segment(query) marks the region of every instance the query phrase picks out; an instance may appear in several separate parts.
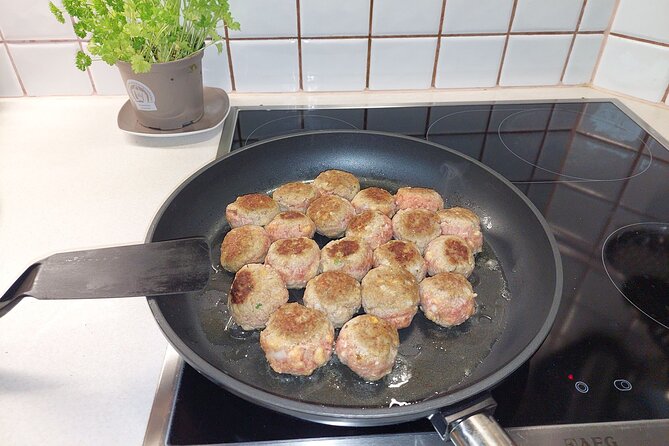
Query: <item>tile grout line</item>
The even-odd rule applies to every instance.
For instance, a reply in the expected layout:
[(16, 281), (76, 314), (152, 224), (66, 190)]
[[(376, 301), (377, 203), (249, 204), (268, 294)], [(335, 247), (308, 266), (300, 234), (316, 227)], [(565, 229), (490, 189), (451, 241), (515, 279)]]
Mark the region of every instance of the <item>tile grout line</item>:
[(664, 103), (666, 102), (668, 97), (669, 97), (669, 82), (667, 86), (667, 87), (663, 96), (661, 102)]
[(507, 30), (505, 34), (506, 36), (501, 57), (495, 86), (500, 86), (500, 81), (504, 64), (512, 27), (515, 16), (518, 0), (514, 0)]
[(5, 40), (1, 30), (0, 31), (0, 38), (4, 42), (2, 42), (9, 59), (11, 65), (20, 87), (22, 91), (22, 96), (27, 96), (27, 91), (23, 82), (20, 76), (16, 65), (12, 55), (9, 48), (7, 41)]
[(296, 2), (297, 28), (298, 60), (299, 91), (303, 91), (303, 74), (302, 51), (301, 21), (300, 4), (300, 0), (295, 0)]
[(231, 83), (231, 91), (236, 91), (236, 86), (232, 59), (231, 48), (230, 44), (229, 31), (227, 26), (225, 24), (224, 29), (226, 48), (228, 59), (228, 64)]
[(617, 14), (620, 4), (620, 0), (616, 0), (609, 22), (604, 32), (601, 46), (598, 54), (596, 60), (590, 79), (587, 85), (592, 86), (594, 85), (594, 80), (598, 71), (602, 58), (604, 52), (606, 47), (613, 23)]
[(581, 9), (572, 38), (570, 44), (563, 68), (559, 80), (559, 84), (563, 84), (567, 68), (568, 67), (573, 50), (576, 38), (581, 25), (584, 14), (588, 1), (589, 0), (584, 0)]
[(371, 56), (372, 34), (372, 26), (373, 14), (374, 0), (370, 0), (369, 20), (368, 33), (367, 37), (368, 41), (367, 54), (366, 77), (365, 84), (365, 89), (369, 89), (370, 85), (371, 61)]
[(436, 47), (435, 52), (435, 57), (432, 75), (431, 82), (431, 87), (435, 89), (436, 78), (438, 66), (438, 63), (442, 38), (443, 24), (444, 21), (446, 4), (447, 0), (443, 0), (442, 3), (438, 32)]
[(643, 43), (656, 45), (658, 46), (669, 47), (669, 43), (657, 41), (652, 40), (638, 37), (619, 33), (613, 32), (608, 33), (613, 36), (625, 39), (641, 42)]

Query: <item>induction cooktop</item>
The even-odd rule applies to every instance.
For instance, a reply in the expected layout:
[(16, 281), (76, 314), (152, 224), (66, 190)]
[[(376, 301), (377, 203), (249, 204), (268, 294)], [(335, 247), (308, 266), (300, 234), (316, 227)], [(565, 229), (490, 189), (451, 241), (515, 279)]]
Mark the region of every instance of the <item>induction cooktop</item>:
[[(385, 131), (425, 139), (461, 152), (480, 161), (502, 174), (526, 194), (547, 220), (559, 245), (564, 271), (563, 300), (552, 332), (533, 357), (492, 392), (498, 405), (494, 415), (519, 444), (593, 445), (662, 444), (669, 442), (669, 197), (669, 152), (666, 142), (617, 101), (582, 101), (481, 103), (361, 108), (300, 108), (262, 107), (234, 108), (224, 128), (218, 153), (222, 155), (266, 138), (311, 130), (350, 129)], [(147, 432), (146, 443), (178, 445), (207, 444), (304, 444), (317, 438), (332, 444), (441, 444), (428, 420), (374, 428), (333, 427), (302, 421), (258, 407), (231, 394), (201, 376), (171, 351), (168, 355)]]

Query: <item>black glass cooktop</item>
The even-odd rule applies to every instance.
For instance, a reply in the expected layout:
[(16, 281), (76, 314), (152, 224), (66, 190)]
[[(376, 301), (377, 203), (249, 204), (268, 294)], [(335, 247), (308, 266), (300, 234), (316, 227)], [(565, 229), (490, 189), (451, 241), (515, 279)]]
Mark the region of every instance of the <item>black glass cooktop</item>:
[[(240, 109), (231, 150), (271, 137), (308, 130), (331, 129), (362, 129), (392, 132), (422, 138), (455, 149), (487, 164), (518, 186), (546, 217), (559, 244), (564, 270), (563, 302), (551, 334), (533, 357), (492, 393), (499, 405), (495, 415), (505, 427), (669, 418), (669, 186), (669, 151), (612, 102), (499, 104), (391, 108), (280, 110)], [(224, 443), (406, 432), (430, 432), (433, 427), (425, 420), (390, 427), (368, 428), (338, 428), (301, 421), (254, 406), (224, 391), (186, 365), (180, 384), (169, 436), (170, 444)]]

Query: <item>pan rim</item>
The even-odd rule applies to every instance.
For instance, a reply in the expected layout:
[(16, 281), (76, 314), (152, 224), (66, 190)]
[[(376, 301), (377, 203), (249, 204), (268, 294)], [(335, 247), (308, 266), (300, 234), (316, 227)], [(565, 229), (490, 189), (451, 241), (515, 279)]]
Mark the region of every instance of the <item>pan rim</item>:
[(331, 424), (356, 425), (388, 424), (420, 418), (482, 394), (491, 389), (516, 370), (532, 356), (544, 341), (553, 325), (561, 302), (563, 283), (563, 269), (557, 242), (546, 220), (533, 203), (514, 184), (497, 172), (481, 162), (446, 146), (414, 137), (387, 132), (363, 130), (315, 130), (265, 139), (228, 153), (222, 157), (214, 160), (199, 169), (177, 187), (159, 209), (148, 230), (146, 241), (151, 242), (157, 227), (165, 212), (177, 195), (199, 176), (214, 165), (247, 150), (251, 150), (260, 145), (279, 140), (300, 138), (323, 134), (365, 134), (404, 139), (449, 152), (474, 164), (488, 172), (512, 190), (532, 212), (542, 227), (552, 250), (555, 267), (555, 289), (546, 319), (534, 338), (522, 349), (520, 353), (495, 371), (468, 386), (453, 393), (402, 406), (365, 408), (340, 406), (327, 406), (289, 399), (244, 383), (218, 369), (195, 353), (172, 328), (163, 315), (155, 299), (147, 297), (148, 304), (155, 319), (168, 341), (191, 366), (229, 391), (262, 406), (308, 420)]

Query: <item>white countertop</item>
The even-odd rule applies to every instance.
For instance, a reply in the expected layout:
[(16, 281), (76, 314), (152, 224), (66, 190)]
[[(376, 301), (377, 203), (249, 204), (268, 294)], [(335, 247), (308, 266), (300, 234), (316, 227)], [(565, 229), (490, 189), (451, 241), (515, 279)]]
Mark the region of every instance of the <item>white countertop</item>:
[[(116, 115), (126, 97), (79, 97), (0, 99), (0, 292), (4, 292), (28, 265), (55, 252), (143, 242), (150, 224), (162, 203), (187, 177), (215, 158), (221, 128), (198, 137), (163, 140), (130, 137), (116, 128)], [(54, 445), (141, 445), (163, 359), (166, 343), (143, 298), (90, 301), (37, 301), (27, 298), (0, 320), (0, 444), (25, 445), (43, 444)], [(231, 97), (234, 105), (306, 104), (361, 105), (389, 103), (456, 102), (501, 100), (616, 97), (610, 93), (588, 88), (516, 88), (443, 92), (354, 93), (334, 94), (238, 94)], [(669, 108), (617, 97), (665, 137), (669, 138)]]

